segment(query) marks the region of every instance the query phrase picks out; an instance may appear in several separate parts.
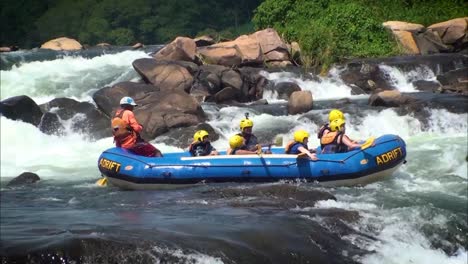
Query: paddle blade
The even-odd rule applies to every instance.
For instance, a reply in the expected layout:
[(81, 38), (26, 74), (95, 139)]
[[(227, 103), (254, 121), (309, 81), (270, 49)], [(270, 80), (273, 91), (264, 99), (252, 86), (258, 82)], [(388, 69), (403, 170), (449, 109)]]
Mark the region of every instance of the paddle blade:
[(107, 179), (108, 178), (104, 177), (102, 178), (98, 180), (97, 180), (96, 184), (99, 186), (103, 187), (107, 186)]
[(368, 148), (373, 145), (373, 144), (375, 140), (375, 138), (373, 137), (371, 137), (367, 139), (361, 146), (361, 150), (367, 149)]

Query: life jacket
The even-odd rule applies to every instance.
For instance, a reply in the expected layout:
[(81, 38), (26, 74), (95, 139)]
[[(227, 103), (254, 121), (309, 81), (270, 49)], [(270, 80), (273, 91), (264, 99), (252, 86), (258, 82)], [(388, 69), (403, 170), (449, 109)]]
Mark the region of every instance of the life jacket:
[(195, 141), (191, 143), (189, 147), (189, 151), (192, 155), (193, 156), (206, 156), (210, 154), (213, 149), (213, 148), (209, 142), (206, 143), (201, 141)]
[[(342, 141), (344, 134), (340, 131), (336, 131), (338, 132), (330, 132), (323, 136), (320, 140), (322, 151), (322, 153), (326, 154), (335, 153), (340, 153), (347, 152), (348, 148)], [(337, 142), (340, 141), (340, 143)]]
[(328, 123), (322, 126), (321, 127), (318, 133), (317, 134), (317, 138), (320, 139), (322, 138), (325, 131), (326, 130), (332, 131), (331, 130), (331, 128), (330, 128)]
[(301, 152), (297, 150), (300, 146), (305, 147), (303, 148), (308, 149), (308, 146), (303, 144), (303, 143), (298, 142), (294, 141), (290, 141), (286, 146), (285, 149), (285, 153), (288, 154), (298, 154)]
[(123, 120), (123, 115), (126, 110), (117, 110), (117, 111), (112, 121), (111, 125), (112, 129), (112, 133), (114, 137), (115, 140), (122, 140), (132, 134), (133, 130), (126, 121)]

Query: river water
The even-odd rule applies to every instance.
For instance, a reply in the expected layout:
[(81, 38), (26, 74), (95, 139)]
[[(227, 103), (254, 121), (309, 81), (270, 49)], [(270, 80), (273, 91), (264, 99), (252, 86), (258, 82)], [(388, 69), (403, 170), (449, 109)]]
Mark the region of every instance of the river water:
[[(468, 234), (467, 113), (452, 113), (444, 109), (427, 109), (429, 116), (424, 120), (413, 114), (402, 114), (397, 109), (367, 108), (344, 108), (347, 120), (347, 132), (351, 137), (364, 139), (372, 135), (397, 134), (407, 142), (407, 162), (389, 179), (362, 187), (325, 188), (313, 183), (285, 182), (262, 184), (204, 184), (188, 188), (152, 191), (124, 191), (111, 187), (100, 188), (94, 184), (100, 176), (97, 166), (97, 158), (103, 150), (113, 146), (112, 137), (95, 140), (69, 129), (64, 136), (45, 135), (32, 125), (0, 117), (1, 135), (1, 179), (0, 235), (2, 263), (317, 263), (467, 263)], [(28, 95), (40, 104), (57, 97), (67, 97), (92, 102), (91, 95), (98, 89), (116, 82), (139, 79), (130, 64), (137, 58), (149, 57), (144, 51), (124, 51), (88, 58), (77, 55), (42, 61), (25, 61), (1, 72), (1, 100), (18, 95)], [(304, 128), (313, 134), (321, 125), (308, 115), (325, 119), (329, 109), (316, 109), (305, 115), (288, 116), (249, 109), (254, 123), (254, 133), (261, 135), (281, 135), (286, 143), (295, 129)], [(337, 77), (324, 78), (320, 82), (287, 73), (264, 73), (273, 82), (292, 80), (313, 93), (316, 102), (347, 97), (360, 100), (366, 97), (351, 95), (351, 90)], [(209, 117), (209, 122), (221, 136), (213, 145), (221, 150), (227, 146), (227, 138), (238, 131), (237, 125), (246, 109), (241, 107), (221, 107), (207, 104), (203, 106)], [(382, 66), (402, 92), (417, 92), (410, 82), (419, 79), (430, 80), (435, 78), (435, 74), (425, 67), (407, 73), (388, 66)], [(42, 180), (28, 186), (6, 187), (7, 181), (25, 171), (35, 172)], [(161, 137), (151, 142), (164, 152), (182, 151)], [(274, 104), (284, 103), (272, 92), (263, 96)], [(319, 142), (313, 138), (310, 144), (315, 146)], [(64, 127), (71, 127), (65, 120)]]

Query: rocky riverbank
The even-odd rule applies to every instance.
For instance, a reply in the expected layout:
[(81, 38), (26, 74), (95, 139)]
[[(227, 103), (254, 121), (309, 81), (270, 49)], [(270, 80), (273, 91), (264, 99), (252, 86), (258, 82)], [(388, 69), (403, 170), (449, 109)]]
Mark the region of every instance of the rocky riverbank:
[[(30, 123), (38, 127), (43, 133), (60, 135), (63, 131), (62, 120), (71, 120), (73, 129), (96, 139), (110, 136), (108, 125), (121, 97), (132, 96), (140, 106), (135, 111), (136, 117), (144, 126), (143, 136), (148, 139), (153, 139), (164, 134), (179, 133), (190, 135), (193, 130), (202, 127), (215, 134), (212, 128), (206, 123), (207, 117), (202, 108), (202, 104), (235, 105), (249, 107), (268, 104), (267, 100), (262, 99), (265, 91), (277, 93), (278, 97), (288, 102), (284, 108), (289, 115), (306, 113), (317, 107), (312, 92), (303, 90), (296, 82), (271, 82), (265, 76), (265, 72), (296, 72), (300, 78), (311, 78), (318, 82), (337, 74), (344, 84), (351, 87), (353, 94), (365, 94), (370, 95), (365, 107), (397, 107), (411, 111), (419, 111), (428, 105), (446, 108), (451, 111), (466, 112), (466, 100), (468, 92), (468, 55), (460, 53), (443, 53), (428, 55), (393, 57), (389, 58), (353, 60), (341, 65), (336, 65), (335, 70), (326, 77), (319, 77), (295, 65), (295, 58), (301, 52), (296, 43), (285, 43), (274, 29), (267, 29), (242, 36), (233, 41), (214, 43), (208, 38), (194, 39), (179, 37), (163, 48), (152, 53), (151, 58), (144, 58), (133, 61), (132, 66), (141, 78), (138, 82), (120, 82), (108, 87), (103, 87), (93, 94), (94, 104), (87, 102), (79, 102), (70, 98), (56, 98), (42, 105), (38, 105), (26, 95), (8, 98), (0, 102), (0, 111), (5, 117)], [(382, 65), (396, 68), (404, 72), (416, 71), (420, 68), (426, 68), (433, 72), (436, 78), (428, 81), (415, 80), (412, 84), (418, 90), (433, 93), (430, 97), (421, 93), (402, 94), (383, 69)], [(355, 105), (354, 100), (344, 99), (340, 101)], [(61, 43), (58, 47), (68, 47)]]

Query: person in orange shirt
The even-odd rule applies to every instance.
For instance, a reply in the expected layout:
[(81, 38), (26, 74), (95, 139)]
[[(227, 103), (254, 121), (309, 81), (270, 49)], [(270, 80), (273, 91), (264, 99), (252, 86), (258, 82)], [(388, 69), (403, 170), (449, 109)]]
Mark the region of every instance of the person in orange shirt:
[(134, 107), (137, 105), (131, 97), (123, 97), (120, 101), (120, 109), (117, 110), (112, 121), (112, 131), (116, 147), (119, 147), (127, 149), (135, 154), (150, 157), (161, 157), (162, 155), (160, 151), (151, 144), (143, 140), (140, 135), (143, 128), (143, 126), (138, 123), (133, 112)]

